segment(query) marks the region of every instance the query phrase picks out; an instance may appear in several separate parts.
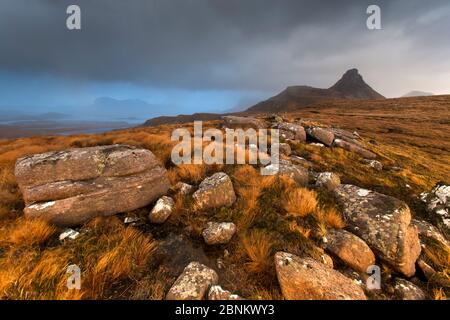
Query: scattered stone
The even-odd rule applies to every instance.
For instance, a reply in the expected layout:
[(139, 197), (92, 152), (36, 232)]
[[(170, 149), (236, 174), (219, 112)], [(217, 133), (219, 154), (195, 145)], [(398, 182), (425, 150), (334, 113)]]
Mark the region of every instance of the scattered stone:
[(208, 300), (242, 300), (242, 298), (235, 294), (233, 294), (229, 291), (228, 290), (224, 290), (221, 286), (217, 285), (215, 285), (210, 288), (208, 295)]
[(253, 117), (248, 117), (228, 116), (223, 116), (222, 118), (227, 126), (232, 127), (240, 126), (247, 127), (258, 128), (256, 129), (262, 128), (266, 128), (267, 126), (266, 122), (264, 120), (255, 118)]
[(278, 174), (281, 176), (286, 176), (293, 179), (299, 186), (306, 186), (309, 181), (309, 175), (308, 170), (300, 166), (295, 165), (288, 161), (280, 161), (279, 165), (271, 164), (263, 168), (263, 175), (274, 175)]
[(293, 164), (298, 165), (305, 167), (312, 167), (313, 165), (313, 163), (309, 161), (302, 157), (293, 155), (293, 156), (290, 157), (290, 160)]
[(426, 296), (425, 294), (419, 287), (412, 283), (406, 280), (398, 278), (397, 277), (394, 281), (394, 293), (397, 298), (401, 300), (426, 300)]
[(337, 271), (311, 258), (301, 258), (292, 254), (283, 252), (279, 252), (275, 254), (275, 263), (278, 280), (284, 297), (289, 300), (366, 300), (366, 297), (362, 289), (353, 281)]
[(383, 166), (381, 162), (376, 160), (365, 159), (362, 161), (370, 167), (378, 171), (379, 171), (383, 170)]
[(288, 156), (290, 155), (292, 151), (291, 152), (291, 148), (289, 144), (285, 143), (280, 143), (279, 146), (279, 150), (280, 154), (282, 154)]
[(417, 227), (419, 234), (420, 237), (430, 238), (437, 242), (443, 247), (448, 247), (450, 250), (450, 242), (440, 233), (438, 229), (428, 222), (415, 219), (412, 219), (412, 224)]
[(231, 206), (236, 200), (236, 196), (234, 191), (232, 182), (229, 176), (222, 172), (218, 172), (209, 177), (202, 181), (197, 191), (193, 195), (195, 205), (198, 210), (204, 210), (218, 208), (225, 206)]
[(333, 132), (327, 129), (318, 127), (308, 127), (306, 130), (307, 135), (314, 139), (319, 141), (324, 144), (331, 147), (335, 138)]
[(59, 226), (71, 226), (80, 225), (97, 216), (108, 216), (118, 213), (131, 211), (146, 206), (168, 191), (170, 186), (166, 170), (149, 150), (136, 148), (124, 145), (105, 146), (82, 148), (78, 148), (29, 156), (19, 159), (16, 163), (15, 174), (24, 198), (26, 206), (24, 210), (25, 216), (32, 218), (41, 218)]
[(124, 224), (134, 224), (140, 221), (141, 219), (139, 217), (135, 216), (126, 216), (124, 220)]
[(421, 200), (425, 203), (431, 220), (436, 223), (436, 225), (446, 232), (450, 234), (450, 185), (443, 183), (438, 183), (431, 191), (430, 193), (422, 193), (420, 196)]
[(188, 195), (192, 193), (194, 188), (192, 185), (182, 182), (178, 182), (173, 188), (174, 191), (182, 195)]
[(321, 147), (319, 148), (323, 148), (326, 146), (324, 144), (320, 143), (311, 143), (308, 145), (312, 146)]
[(409, 277), (414, 275), (415, 271), (415, 262), (420, 254), (421, 249), (417, 231), (415, 227), (410, 224), (411, 220), (411, 215), (410, 210), (406, 203), (395, 198), (375, 192), (350, 185), (339, 185), (334, 192), (338, 202), (343, 208), (343, 213), (350, 231), (364, 240), (375, 253), (378, 256), (387, 263), (391, 265), (395, 270), (404, 274)]
[(198, 262), (191, 262), (184, 270), (169, 290), (166, 296), (166, 300), (202, 300), (205, 296), (208, 290), (212, 285), (216, 285), (218, 282), (218, 274), (213, 270)]
[(59, 235), (59, 239), (60, 241), (64, 241), (66, 239), (75, 240), (81, 234), (77, 231), (69, 228), (65, 230)]
[(277, 127), (280, 131), (280, 136), (284, 137), (286, 139), (294, 140), (302, 142), (306, 142), (306, 132), (303, 126), (296, 124), (289, 123), (283, 122), (284, 123), (279, 123), (278, 122)]
[(151, 211), (149, 215), (149, 218), (150, 222), (160, 224), (165, 222), (169, 217), (172, 213), (175, 205), (175, 203), (173, 199), (167, 196), (164, 196), (159, 199), (158, 200), (155, 205)]
[(330, 172), (323, 172), (318, 174), (316, 181), (316, 186), (320, 188), (324, 188), (329, 191), (333, 191), (336, 187), (340, 185), (341, 183), (339, 176), (337, 174)]
[(346, 264), (355, 270), (364, 273), (366, 272), (368, 267), (375, 264), (375, 257), (372, 251), (364, 241), (346, 230), (330, 229), (327, 233), (327, 237), (328, 241), (326, 245), (326, 250), (327, 250), (338, 257)]
[(208, 222), (206, 228), (203, 230), (202, 235), (205, 241), (209, 245), (213, 245), (224, 244), (228, 243), (236, 232), (236, 227), (234, 223), (228, 223), (224, 222), (220, 223), (214, 222)]
[(350, 152), (356, 153), (365, 158), (370, 159), (374, 159), (378, 156), (376, 154), (356, 144), (348, 142), (344, 140), (340, 139), (335, 139), (333, 145), (333, 146), (338, 147), (339, 147)]

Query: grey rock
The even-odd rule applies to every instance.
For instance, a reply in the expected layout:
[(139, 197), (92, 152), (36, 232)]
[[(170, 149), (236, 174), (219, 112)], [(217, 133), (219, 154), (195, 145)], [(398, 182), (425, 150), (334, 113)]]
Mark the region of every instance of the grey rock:
[(209, 245), (225, 244), (229, 242), (235, 233), (236, 231), (236, 227), (234, 223), (226, 222), (219, 223), (215, 222), (208, 222), (206, 228), (203, 230), (202, 235), (206, 243)]
[(200, 185), (198, 190), (193, 194), (193, 198), (195, 206), (198, 210), (204, 210), (223, 207), (224, 206), (230, 206), (236, 201), (236, 197), (231, 179), (228, 175), (222, 172), (218, 172), (220, 173), (216, 173), (202, 181)]
[(163, 223), (169, 218), (173, 211), (175, 204), (173, 199), (167, 196), (164, 196), (159, 199), (158, 200), (155, 205), (151, 211), (149, 215), (149, 218), (150, 222), (159, 224)]

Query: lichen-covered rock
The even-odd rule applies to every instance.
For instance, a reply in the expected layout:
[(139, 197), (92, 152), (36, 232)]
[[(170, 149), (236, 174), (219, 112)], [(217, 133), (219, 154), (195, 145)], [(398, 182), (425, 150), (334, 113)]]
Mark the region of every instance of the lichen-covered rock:
[(393, 284), (394, 288), (394, 293), (396, 298), (402, 300), (426, 300), (426, 296), (425, 294), (419, 287), (412, 283), (408, 281), (403, 279), (399, 278), (395, 279)]
[(150, 222), (160, 224), (165, 222), (169, 217), (172, 213), (175, 205), (175, 203), (173, 199), (167, 196), (164, 196), (159, 199), (158, 200), (155, 205), (151, 211), (149, 215), (149, 218)]
[(236, 227), (234, 223), (228, 222), (224, 222), (220, 223), (216, 222), (208, 222), (205, 229), (202, 231), (202, 235), (205, 241), (208, 245), (213, 245), (224, 244), (228, 243), (236, 232)]
[(279, 165), (271, 164), (264, 167), (262, 171), (264, 175), (276, 175), (285, 176), (291, 178), (300, 186), (304, 186), (308, 185), (309, 181), (309, 173), (307, 169), (303, 167), (296, 165), (292, 164), (290, 161), (286, 161), (280, 160)]
[(341, 184), (340, 178), (337, 174), (330, 172), (322, 172), (317, 175), (316, 184), (316, 186), (320, 188), (324, 188), (329, 191), (331, 191)]
[(410, 224), (411, 220), (411, 215), (409, 207), (404, 202), (392, 197), (375, 192), (350, 185), (340, 185), (334, 190), (338, 203), (342, 206), (345, 219), (349, 229), (355, 234), (364, 240), (374, 252), (378, 256), (396, 270), (408, 276), (414, 275), (415, 271), (415, 263), (420, 253), (421, 249), (417, 229)]
[(292, 254), (283, 252), (279, 252), (275, 254), (275, 263), (278, 280), (284, 297), (289, 300), (366, 300), (366, 297), (362, 289), (352, 280), (335, 270), (311, 258), (301, 258)]
[(233, 294), (229, 291), (228, 290), (224, 290), (221, 286), (217, 285), (213, 285), (210, 289), (208, 293), (208, 300), (241, 300), (243, 299), (239, 296), (235, 294)]
[(430, 216), (430, 219), (449, 234), (450, 234), (450, 185), (443, 183), (439, 183), (428, 193), (421, 193), (421, 199), (426, 205), (427, 210)]
[(25, 216), (35, 218), (40, 218), (61, 226), (72, 226), (81, 224), (97, 216), (103, 216), (130, 211), (146, 206), (167, 192), (170, 186), (165, 168), (161, 166), (157, 159), (150, 151), (123, 145), (106, 146), (72, 149), (29, 156), (19, 159), (16, 163), (15, 174), (24, 198), (26, 206), (24, 210)]
[(335, 138), (334, 133), (330, 130), (325, 128), (317, 127), (308, 127), (306, 130), (307, 135), (308, 135), (312, 138), (319, 141), (324, 144), (331, 147)]
[(228, 175), (222, 172), (218, 172), (209, 177), (202, 181), (200, 185), (198, 190), (193, 194), (193, 198), (195, 206), (198, 210), (204, 210), (222, 207), (225, 206), (230, 206), (236, 201), (236, 197), (231, 179)]
[(183, 271), (169, 290), (166, 296), (166, 300), (202, 300), (205, 296), (211, 286), (218, 284), (218, 274), (213, 270), (198, 262), (191, 262)]
[(335, 139), (333, 145), (333, 146), (342, 148), (342, 149), (358, 154), (363, 157), (367, 159), (374, 159), (378, 156), (376, 154), (364, 148), (357, 144), (353, 143), (340, 139)]
[(280, 131), (280, 136), (285, 138), (286, 139), (294, 140), (302, 142), (306, 141), (306, 132), (303, 126), (296, 124), (289, 123), (283, 122), (284, 123), (279, 123), (278, 122), (277, 127)]
[(349, 232), (344, 230), (332, 229), (327, 232), (327, 236), (326, 250), (338, 257), (346, 264), (355, 270), (363, 273), (367, 272), (368, 267), (375, 264), (375, 257), (372, 251), (369, 247), (363, 240)]

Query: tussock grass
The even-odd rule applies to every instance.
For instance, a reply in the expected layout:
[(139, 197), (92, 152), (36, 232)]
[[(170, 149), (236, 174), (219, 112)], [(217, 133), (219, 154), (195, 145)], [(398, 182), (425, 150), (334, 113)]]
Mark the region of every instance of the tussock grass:
[(243, 248), (249, 261), (245, 263), (245, 266), (248, 271), (254, 273), (260, 273), (267, 272), (271, 268), (273, 263), (271, 255), (272, 248), (274, 244), (274, 239), (269, 235), (263, 231), (255, 229), (243, 235), (241, 240)]

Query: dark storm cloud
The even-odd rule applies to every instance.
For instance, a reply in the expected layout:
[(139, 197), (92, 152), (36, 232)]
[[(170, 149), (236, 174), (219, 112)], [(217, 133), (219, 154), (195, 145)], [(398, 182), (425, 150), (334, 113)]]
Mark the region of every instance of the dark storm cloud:
[[(77, 79), (96, 81), (122, 81), (165, 88), (206, 89), (276, 90), (290, 84), (305, 83), (322, 86), (328, 85), (347, 68), (356, 66), (365, 74), (369, 74), (371, 82), (387, 91), (404, 90), (398, 83), (386, 83), (386, 73), (410, 75), (413, 70), (448, 70), (449, 60), (441, 61), (450, 53), (448, 34), (450, 25), (448, 1), (418, 1), (414, 0), (370, 1), (229, 0), (130, 0), (82, 0), (61, 1), (39, 0), (2, 0), (0, 4), (0, 69), (11, 71), (40, 72)], [(374, 3), (382, 7), (383, 31), (369, 31), (365, 26), (367, 6)], [(70, 31), (65, 28), (65, 9), (70, 4), (78, 4), (82, 11), (82, 31)], [(419, 85), (426, 80), (408, 78), (412, 85)], [(448, 73), (436, 77), (445, 77)]]

